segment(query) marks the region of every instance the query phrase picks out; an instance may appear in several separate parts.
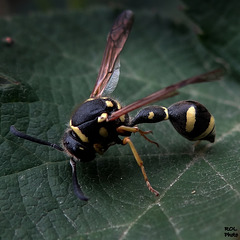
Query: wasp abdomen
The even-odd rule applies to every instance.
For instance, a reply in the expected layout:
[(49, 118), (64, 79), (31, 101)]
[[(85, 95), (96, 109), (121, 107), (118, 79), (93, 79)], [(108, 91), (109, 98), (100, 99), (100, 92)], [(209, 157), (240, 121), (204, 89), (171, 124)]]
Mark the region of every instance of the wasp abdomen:
[(172, 105), (168, 108), (169, 118), (172, 124), (179, 134), (192, 141), (199, 140), (206, 140), (214, 143), (215, 137), (215, 122), (214, 118), (205, 107), (201, 104), (197, 102), (193, 101), (181, 101)]
[(154, 123), (169, 119), (168, 118), (168, 112), (167, 108), (159, 106), (150, 106), (140, 110), (131, 122), (131, 126), (132, 126), (143, 123)]
[(215, 137), (215, 122), (214, 118), (205, 107), (201, 104), (197, 102), (193, 101), (181, 101), (174, 104), (167, 108), (160, 106), (151, 106), (141, 109), (137, 114), (131, 122), (129, 126), (134, 126), (138, 124), (145, 123), (153, 123), (160, 122), (164, 120), (170, 120), (172, 124), (179, 134), (191, 141), (200, 140), (206, 140), (214, 143)]

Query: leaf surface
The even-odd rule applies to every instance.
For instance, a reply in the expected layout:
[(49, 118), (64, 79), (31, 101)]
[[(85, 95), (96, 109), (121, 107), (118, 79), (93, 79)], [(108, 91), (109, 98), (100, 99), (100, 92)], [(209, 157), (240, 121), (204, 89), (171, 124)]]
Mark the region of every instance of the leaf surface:
[[(0, 20), (0, 28), (3, 35), (11, 35), (16, 42), (12, 47), (0, 46), (0, 91), (1, 113), (0, 124), (1, 128), (0, 143), (1, 160), (0, 175), (0, 223), (2, 239), (171, 239), (200, 239), (224, 239), (224, 227), (233, 226), (240, 228), (239, 220), (240, 198), (239, 148), (240, 130), (240, 87), (235, 75), (227, 75), (221, 81), (191, 86), (181, 89), (179, 95), (159, 103), (167, 107), (180, 100), (191, 99), (198, 101), (205, 105), (216, 119), (217, 140), (213, 145), (203, 142), (193, 150), (193, 144), (179, 136), (168, 122), (141, 126), (143, 130), (151, 130), (155, 133), (150, 138), (159, 143), (159, 148), (147, 142), (137, 134), (131, 137), (144, 163), (150, 182), (161, 193), (158, 198), (151, 194), (146, 187), (140, 170), (127, 146), (113, 146), (105, 154), (86, 164), (78, 164), (78, 178), (84, 192), (90, 199), (87, 203), (79, 201), (72, 192), (71, 171), (68, 157), (60, 152), (12, 136), (9, 132), (9, 127), (14, 124), (18, 129), (36, 137), (53, 142), (59, 143), (72, 113), (77, 106), (89, 97), (95, 82), (105, 45), (106, 36), (116, 16), (113, 11), (105, 9), (76, 12), (41, 14), (34, 14), (28, 17), (14, 17), (9, 20)], [(112, 96), (120, 101), (125, 105), (177, 81), (211, 70), (219, 66), (219, 58), (229, 63), (235, 73), (239, 71), (237, 64), (231, 64), (234, 60), (230, 55), (225, 60), (220, 41), (214, 45), (220, 30), (214, 33), (215, 39), (209, 32), (208, 39), (200, 38), (185, 24), (178, 24), (150, 11), (137, 11), (135, 24), (121, 56), (121, 70), (120, 81)], [(193, 21), (204, 30), (206, 25), (201, 26), (203, 16), (206, 22), (210, 20), (204, 11)], [(239, 51), (239, 45), (231, 45)], [(190, 19), (191, 15), (192, 7), (188, 12)], [(223, 20), (218, 18), (216, 24)]]

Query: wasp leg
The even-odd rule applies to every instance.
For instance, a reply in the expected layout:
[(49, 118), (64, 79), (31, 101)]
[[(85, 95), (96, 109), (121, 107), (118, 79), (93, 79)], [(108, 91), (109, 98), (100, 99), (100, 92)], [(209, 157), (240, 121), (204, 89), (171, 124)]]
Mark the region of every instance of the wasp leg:
[(129, 144), (129, 145), (136, 160), (141, 169), (143, 175), (146, 183), (149, 190), (157, 196), (159, 196), (159, 192), (154, 189), (151, 185), (149, 181), (143, 165), (143, 162), (140, 157), (136, 150), (136, 149), (133, 144), (129, 137), (125, 137), (123, 140), (123, 144), (126, 145), (124, 144)]
[(195, 148), (200, 144), (201, 140), (197, 140), (192, 146), (192, 151), (195, 152)]
[(147, 137), (146, 138), (146, 134), (152, 133), (152, 131), (143, 131), (141, 130), (137, 127), (132, 127), (121, 125), (123, 126), (121, 126), (116, 129), (118, 133), (123, 134), (126, 132), (130, 132), (134, 133), (139, 132), (141, 136), (142, 136), (148, 141), (151, 143), (155, 144), (158, 148), (159, 146), (159, 144), (157, 142), (153, 141)]
[(200, 144), (201, 140), (197, 140), (194, 144), (194, 148), (198, 146)]
[(85, 196), (84, 195), (81, 189), (79, 184), (78, 183), (76, 171), (76, 163), (73, 159), (72, 157), (70, 160), (70, 164), (72, 168), (72, 173), (73, 189), (75, 194), (79, 199), (84, 201), (88, 201), (88, 198)]

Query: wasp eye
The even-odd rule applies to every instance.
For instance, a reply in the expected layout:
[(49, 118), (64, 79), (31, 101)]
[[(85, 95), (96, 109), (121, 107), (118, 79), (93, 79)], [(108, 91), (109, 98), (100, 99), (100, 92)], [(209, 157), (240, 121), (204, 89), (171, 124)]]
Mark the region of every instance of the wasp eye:
[(63, 139), (63, 144), (66, 150), (69, 154), (73, 156), (79, 160), (83, 162), (87, 162), (93, 160), (95, 157), (95, 152), (92, 146), (85, 142), (81, 141), (78, 137), (72, 130), (69, 130), (64, 134)]

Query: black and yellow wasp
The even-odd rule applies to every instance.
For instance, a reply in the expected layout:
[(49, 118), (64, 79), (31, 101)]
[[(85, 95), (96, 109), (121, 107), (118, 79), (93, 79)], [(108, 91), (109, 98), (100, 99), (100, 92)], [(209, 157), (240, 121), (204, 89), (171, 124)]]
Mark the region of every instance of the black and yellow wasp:
[(62, 141), (62, 146), (38, 139), (25, 134), (19, 131), (13, 126), (9, 129), (14, 135), (27, 140), (52, 147), (60, 151), (67, 153), (70, 157), (70, 162), (72, 169), (72, 174), (74, 191), (78, 198), (82, 200), (88, 200), (82, 192), (77, 180), (76, 167), (76, 161), (85, 162), (93, 160), (97, 153), (102, 154), (111, 146), (115, 144), (129, 145), (137, 162), (140, 167), (146, 183), (149, 190), (157, 196), (159, 193), (151, 186), (144, 169), (143, 163), (130, 138), (131, 134), (137, 132), (150, 142), (152, 141), (145, 136), (151, 131), (144, 132), (137, 127), (137, 124), (146, 123), (154, 123), (169, 119), (172, 124), (179, 134), (192, 141), (199, 140), (207, 140), (214, 143), (215, 135), (215, 123), (214, 118), (203, 105), (194, 101), (181, 101), (174, 104), (167, 108), (159, 106), (149, 106), (141, 109), (132, 120), (127, 113), (151, 103), (171, 97), (177, 94), (176, 90), (187, 85), (191, 84), (216, 80), (222, 75), (222, 70), (218, 69), (208, 73), (193, 77), (169, 86), (150, 95), (131, 104), (124, 107), (117, 101), (107, 96), (114, 91), (118, 81), (120, 72), (120, 63), (119, 56), (129, 35), (133, 22), (133, 11), (127, 10), (120, 14), (114, 23), (108, 36), (106, 47), (95, 86), (89, 98), (78, 107), (70, 119), (69, 127), (64, 134)]

